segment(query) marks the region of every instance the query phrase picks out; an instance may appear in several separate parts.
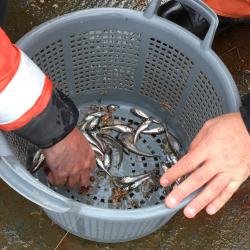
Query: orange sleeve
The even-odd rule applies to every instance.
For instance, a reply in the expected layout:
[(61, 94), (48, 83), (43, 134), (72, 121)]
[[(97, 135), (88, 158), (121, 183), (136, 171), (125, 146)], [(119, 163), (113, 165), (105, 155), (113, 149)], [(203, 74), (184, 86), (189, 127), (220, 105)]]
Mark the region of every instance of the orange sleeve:
[(47, 107), (52, 95), (52, 82), (22, 51), (13, 44), (3, 30), (0, 27), (0, 130), (6, 130), (6, 131), (19, 129), (29, 123), (33, 118), (37, 116)]
[(246, 17), (250, 17), (250, 0), (204, 0), (205, 3), (215, 11), (218, 15), (222, 16), (235, 18)]

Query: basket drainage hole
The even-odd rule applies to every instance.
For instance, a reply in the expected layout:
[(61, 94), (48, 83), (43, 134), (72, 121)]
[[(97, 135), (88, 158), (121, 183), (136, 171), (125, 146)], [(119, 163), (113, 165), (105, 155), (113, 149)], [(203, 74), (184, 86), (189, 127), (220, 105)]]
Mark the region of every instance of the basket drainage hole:
[(135, 163), (131, 163), (131, 164), (134, 168), (135, 164)]
[(156, 143), (161, 143), (161, 140), (159, 139), (155, 140), (158, 142)]
[(147, 143), (147, 142), (144, 138), (143, 143)]
[(133, 120), (129, 119), (128, 122), (132, 124), (133, 122)]
[(141, 158), (143, 162), (144, 160), (145, 162), (145, 157), (144, 156)]
[(132, 198), (134, 195), (134, 193), (130, 193), (129, 196)]
[(140, 204), (145, 204), (145, 202), (146, 201), (142, 200), (141, 199)]
[(150, 152), (153, 154), (155, 154), (155, 151), (153, 150)]
[(121, 118), (122, 121), (126, 121), (126, 118), (122, 117)]
[(95, 200), (97, 200), (97, 197), (95, 196), (92, 198)]
[(74, 195), (72, 195), (71, 198), (74, 199), (75, 199)]
[(154, 161), (158, 161), (158, 157), (154, 157)]
[(67, 189), (67, 192), (70, 193), (70, 191), (71, 190)]
[(106, 201), (103, 199), (99, 200), (103, 203)]
[(160, 202), (156, 202), (155, 205), (158, 205), (159, 203)]
[(146, 167), (147, 167), (147, 163), (143, 163), (143, 166)]
[(133, 169), (132, 172), (133, 173), (135, 173), (137, 171)]

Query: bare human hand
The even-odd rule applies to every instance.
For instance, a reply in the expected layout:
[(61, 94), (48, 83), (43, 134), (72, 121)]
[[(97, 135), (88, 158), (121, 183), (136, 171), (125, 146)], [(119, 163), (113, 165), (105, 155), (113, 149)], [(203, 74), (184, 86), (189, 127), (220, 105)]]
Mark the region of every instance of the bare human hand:
[(188, 153), (163, 175), (160, 181), (162, 186), (166, 187), (183, 175), (191, 173), (187, 179), (176, 188), (165, 198), (165, 202), (168, 207), (173, 208), (191, 193), (205, 185), (204, 189), (185, 207), (184, 212), (185, 216), (189, 218), (193, 217), (205, 207), (208, 214), (214, 214), (223, 207), (240, 186), (250, 175), (250, 137), (243, 121), (240, 113), (231, 113), (213, 119), (206, 122), (191, 144)]
[(67, 183), (69, 187), (83, 186), (87, 186), (89, 185), (91, 169), (92, 171), (95, 167), (95, 158), (94, 153), (91, 148), (89, 144), (85, 138), (79, 130), (76, 127), (71, 133), (58, 143), (50, 148), (43, 150), (47, 163), (50, 169), (50, 173), (48, 174), (48, 178), (49, 182), (53, 184), (58, 186), (63, 185)]

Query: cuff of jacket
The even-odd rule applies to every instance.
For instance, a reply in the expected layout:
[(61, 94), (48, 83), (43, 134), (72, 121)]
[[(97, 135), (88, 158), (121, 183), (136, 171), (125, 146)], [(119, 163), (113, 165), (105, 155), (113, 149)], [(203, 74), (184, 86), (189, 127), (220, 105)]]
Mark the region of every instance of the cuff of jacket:
[(79, 115), (78, 110), (72, 101), (66, 96), (58, 90), (53, 90), (52, 97), (44, 111), (34, 118), (27, 124), (21, 128), (14, 131), (13, 132), (23, 138), (43, 149), (48, 148), (56, 144), (63, 139), (76, 127)]
[(243, 96), (242, 96), (241, 100), (242, 102), (242, 106), (240, 108), (240, 112), (246, 127), (250, 135), (250, 93), (248, 94), (247, 94)]

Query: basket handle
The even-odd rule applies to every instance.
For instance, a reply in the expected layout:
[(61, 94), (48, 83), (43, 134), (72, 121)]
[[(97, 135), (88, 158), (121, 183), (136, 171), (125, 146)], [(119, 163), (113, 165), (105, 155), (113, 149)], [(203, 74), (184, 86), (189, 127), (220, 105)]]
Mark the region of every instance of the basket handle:
[[(201, 41), (201, 47), (206, 50), (210, 49), (212, 45), (217, 27), (219, 22), (216, 13), (200, 0), (177, 0), (177, 1), (182, 3), (193, 9), (203, 16), (209, 22), (210, 26), (208, 31), (203, 41)], [(148, 8), (144, 11), (144, 16), (148, 18), (151, 18), (156, 15), (162, 1), (163, 0), (152, 0)]]
[(27, 170), (24, 169), (18, 165), (16, 159), (12, 154), (8, 156), (0, 156), (0, 177), (11, 187), (20, 194), (29, 200), (44, 208), (54, 212), (60, 213), (64, 213), (68, 211), (73, 208), (69, 201), (63, 197), (48, 188), (41, 183), (29, 174)]

